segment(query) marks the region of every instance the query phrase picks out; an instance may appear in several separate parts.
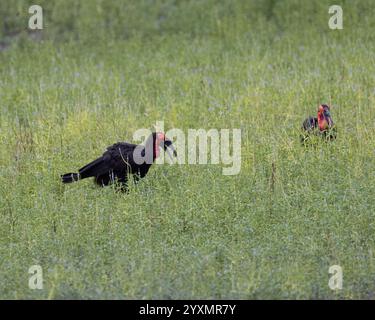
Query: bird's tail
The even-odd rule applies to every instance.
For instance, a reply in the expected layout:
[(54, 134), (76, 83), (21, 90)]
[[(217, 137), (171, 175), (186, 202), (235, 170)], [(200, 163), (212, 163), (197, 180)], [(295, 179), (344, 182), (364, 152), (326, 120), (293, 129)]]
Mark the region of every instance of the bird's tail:
[(79, 180), (80, 176), (79, 173), (66, 173), (68, 174), (61, 175), (62, 182), (65, 183), (71, 183)]
[(79, 173), (68, 173), (61, 176), (62, 182), (65, 183), (70, 183), (83, 179), (90, 177), (96, 177), (107, 172), (108, 172), (109, 168), (107, 163), (102, 157), (99, 158), (86, 165), (80, 169), (79, 168)]

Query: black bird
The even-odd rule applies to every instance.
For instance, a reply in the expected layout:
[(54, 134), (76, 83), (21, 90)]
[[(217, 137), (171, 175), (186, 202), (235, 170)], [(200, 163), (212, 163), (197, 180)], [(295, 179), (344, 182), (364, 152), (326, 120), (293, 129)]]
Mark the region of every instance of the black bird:
[(309, 117), (305, 119), (302, 125), (301, 143), (306, 144), (306, 143), (311, 135), (322, 136), (326, 140), (331, 140), (336, 139), (337, 133), (336, 128), (332, 119), (330, 112), (330, 106), (323, 104), (318, 107), (317, 117)]
[(163, 148), (172, 157), (168, 149), (169, 148), (173, 151), (173, 155), (177, 157), (177, 153), (173, 146), (172, 142), (161, 132), (154, 132), (147, 138), (145, 145), (138, 145), (125, 142), (119, 142), (107, 148), (107, 150), (102, 156), (79, 169), (77, 173), (68, 173), (61, 176), (63, 183), (69, 183), (90, 177), (94, 177), (95, 182), (101, 186), (105, 186), (114, 183), (115, 181), (119, 182), (124, 190), (127, 190), (128, 175), (132, 173), (136, 182), (146, 175), (154, 161), (160, 154), (160, 148)]

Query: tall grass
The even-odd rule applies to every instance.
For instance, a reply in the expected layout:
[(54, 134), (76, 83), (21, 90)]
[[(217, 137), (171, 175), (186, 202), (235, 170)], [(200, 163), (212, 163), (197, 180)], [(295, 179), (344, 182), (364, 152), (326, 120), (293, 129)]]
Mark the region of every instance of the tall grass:
[[(344, 12), (344, 30), (328, 29), (328, 1), (161, 1), (39, 1), (45, 9), (45, 25), (42, 42), (31, 41), (23, 30), (27, 25), (27, 1), (1, 1), (1, 17), (7, 17), (1, 33), (8, 48), (0, 53), (0, 298), (174, 298), (374, 298), (375, 287), (374, 232), (375, 185), (374, 36), (374, 4), (370, 1), (342, 1)], [(101, 154), (107, 146), (117, 141), (131, 141), (134, 130), (151, 127), (158, 120), (165, 120), (165, 129), (176, 128), (242, 128), (242, 168), (238, 176), (223, 176), (220, 166), (208, 165), (154, 166), (146, 178), (126, 194), (117, 193), (113, 188), (97, 188), (89, 180), (65, 186), (60, 183), (59, 175), (77, 169)], [(299, 142), (299, 128), (305, 116), (315, 114), (318, 103), (329, 103), (338, 129), (338, 141), (304, 149)], [(44, 290), (30, 290), (28, 268), (35, 264), (41, 265), (44, 272)], [(333, 291), (328, 287), (329, 267), (336, 264), (343, 268), (343, 290)], [(17, 19), (9, 13), (21, 12)], [(12, 36), (11, 30), (23, 31)]]

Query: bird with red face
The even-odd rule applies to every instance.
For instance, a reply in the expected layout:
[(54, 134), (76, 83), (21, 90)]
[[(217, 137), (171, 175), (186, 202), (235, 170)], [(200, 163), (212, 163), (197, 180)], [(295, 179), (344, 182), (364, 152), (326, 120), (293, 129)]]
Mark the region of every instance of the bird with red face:
[(318, 108), (317, 117), (309, 117), (305, 119), (302, 125), (301, 143), (305, 145), (308, 141), (311, 135), (320, 136), (326, 140), (326, 141), (336, 139), (337, 133), (336, 128), (332, 119), (329, 106), (325, 104), (321, 104)]
[[(125, 142), (119, 142), (107, 148), (103, 155), (90, 163), (79, 169), (77, 173), (68, 173), (61, 176), (62, 183), (70, 183), (90, 177), (94, 177), (94, 181), (101, 186), (106, 186), (115, 182), (120, 183), (122, 189), (126, 191), (129, 173), (133, 175), (135, 181), (137, 181), (145, 176), (156, 159), (160, 154), (160, 148), (164, 148), (172, 159), (172, 155), (177, 156), (177, 153), (173, 146), (172, 142), (162, 132), (153, 132), (147, 139), (145, 145), (138, 145)], [(174, 153), (171, 154), (168, 149)]]

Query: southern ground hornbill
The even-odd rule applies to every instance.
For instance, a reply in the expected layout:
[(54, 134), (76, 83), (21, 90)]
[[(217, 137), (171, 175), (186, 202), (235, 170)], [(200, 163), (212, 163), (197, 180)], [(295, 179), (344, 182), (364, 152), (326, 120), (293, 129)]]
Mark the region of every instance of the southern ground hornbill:
[(337, 133), (336, 128), (332, 119), (330, 112), (330, 106), (323, 104), (318, 107), (317, 117), (311, 117), (311, 116), (304, 120), (302, 127), (301, 141), (302, 145), (307, 143), (311, 135), (320, 136), (327, 140), (332, 140), (336, 138)]
[(163, 148), (171, 156), (168, 149), (169, 148), (173, 151), (173, 155), (177, 157), (177, 153), (173, 147), (172, 142), (161, 132), (153, 133), (147, 138), (145, 145), (138, 145), (125, 142), (119, 142), (107, 148), (102, 156), (79, 169), (77, 173), (68, 173), (61, 176), (63, 183), (69, 183), (90, 177), (94, 177), (95, 182), (101, 186), (105, 186), (115, 182), (119, 182), (125, 191), (127, 188), (128, 175), (131, 173), (136, 181), (145, 176), (153, 163), (160, 153), (160, 148)]

